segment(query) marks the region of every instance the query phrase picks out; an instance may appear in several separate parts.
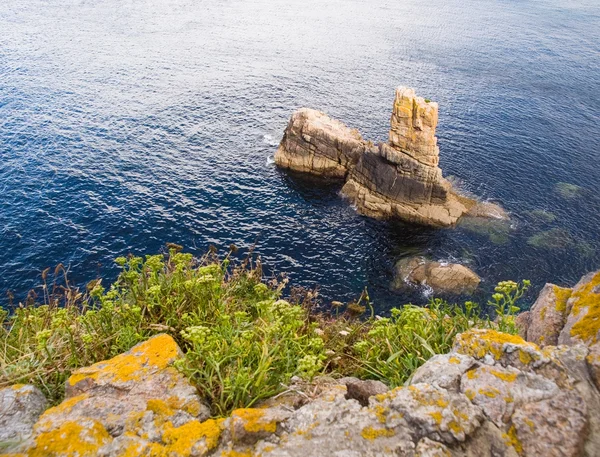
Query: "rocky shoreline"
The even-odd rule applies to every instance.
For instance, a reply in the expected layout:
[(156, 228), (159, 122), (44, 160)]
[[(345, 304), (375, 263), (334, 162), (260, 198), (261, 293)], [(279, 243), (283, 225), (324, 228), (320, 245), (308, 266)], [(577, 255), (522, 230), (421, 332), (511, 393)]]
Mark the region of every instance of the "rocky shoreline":
[(346, 180), (341, 192), (357, 209), (360, 214), (376, 218), (396, 218), (412, 223), (435, 227), (449, 227), (455, 225), (462, 216), (508, 219), (507, 213), (500, 206), (490, 203), (481, 203), (456, 191), (448, 180), (443, 177), (439, 165), (439, 150), (435, 133), (438, 121), (438, 104), (417, 96), (412, 88), (401, 87), (396, 90), (388, 142), (377, 145), (363, 139), (360, 133), (316, 110), (305, 108), (296, 111), (292, 116), (274, 158), (276, 164), (282, 168), (308, 173), (327, 178), (336, 178)]
[(473, 329), (457, 336), (451, 353), (434, 356), (417, 370), (406, 385), (391, 390), (381, 382), (350, 378), (336, 379), (321, 377), (308, 382), (297, 377), (279, 394), (252, 408), (236, 409), (226, 418), (211, 418), (208, 408), (192, 385), (176, 368), (183, 354), (173, 339), (165, 334), (158, 335), (111, 359), (74, 372), (66, 383), (65, 401), (49, 410), (41, 391), (30, 385), (16, 385), (0, 390), (0, 441), (6, 456), (195, 456), (273, 456), (279, 457), (332, 455), (365, 456), (536, 456), (592, 457), (600, 454), (600, 318), (600, 271), (584, 276), (572, 290), (547, 284), (530, 311), (517, 316), (522, 337), (488, 329)]

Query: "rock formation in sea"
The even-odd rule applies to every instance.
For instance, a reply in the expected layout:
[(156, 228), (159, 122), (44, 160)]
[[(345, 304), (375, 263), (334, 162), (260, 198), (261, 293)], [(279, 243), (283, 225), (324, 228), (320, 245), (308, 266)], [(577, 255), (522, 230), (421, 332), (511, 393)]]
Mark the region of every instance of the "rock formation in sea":
[(421, 256), (400, 259), (395, 266), (394, 278), (392, 284), (392, 290), (400, 290), (410, 286), (423, 286), (430, 287), (434, 294), (469, 294), (474, 292), (481, 281), (480, 277), (473, 271), (461, 264), (431, 261)]
[[(252, 408), (237, 409), (225, 418), (210, 418), (208, 408), (188, 380), (175, 367), (183, 354), (171, 336), (158, 335), (113, 358), (74, 372), (66, 384), (66, 398), (61, 404), (46, 410), (46, 401), (37, 387), (18, 385), (0, 389), (0, 455), (38, 457), (166, 455), (173, 457), (234, 456), (307, 457), (330, 455), (347, 456), (464, 457), (597, 457), (600, 451), (600, 319), (600, 271), (585, 276), (572, 290), (547, 285), (530, 312), (521, 314), (521, 331), (525, 338), (489, 329), (473, 329), (456, 336), (451, 353), (433, 356), (413, 374), (407, 385), (391, 389), (377, 380), (317, 378), (310, 381), (293, 378), (286, 391)], [(545, 345), (548, 341), (559, 342), (561, 346)]]
[(362, 138), (358, 132), (318, 111), (304, 108), (294, 113), (291, 118), (275, 156), (275, 163), (282, 168), (328, 177), (342, 178), (346, 180), (341, 193), (348, 198), (361, 214), (376, 218), (398, 218), (408, 222), (437, 227), (453, 226), (461, 216), (469, 214), (476, 217), (504, 218), (507, 214), (495, 204), (480, 205), (476, 200), (458, 194), (444, 177), (439, 166), (439, 150), (435, 133), (438, 120), (438, 104), (417, 96), (413, 89), (401, 87), (396, 90), (388, 142), (376, 146)]

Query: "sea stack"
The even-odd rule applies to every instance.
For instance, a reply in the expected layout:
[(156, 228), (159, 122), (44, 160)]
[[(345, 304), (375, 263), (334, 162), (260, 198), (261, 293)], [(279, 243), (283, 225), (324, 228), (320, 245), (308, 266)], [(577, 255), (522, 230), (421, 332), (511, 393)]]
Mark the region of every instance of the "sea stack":
[(443, 176), (439, 166), (439, 149), (435, 135), (438, 119), (438, 104), (417, 96), (412, 88), (401, 87), (396, 90), (388, 142), (375, 145), (363, 139), (357, 131), (319, 111), (303, 108), (293, 114), (275, 156), (275, 162), (280, 167), (327, 177), (340, 178), (346, 180), (341, 193), (352, 202), (360, 214), (376, 218), (397, 218), (408, 222), (435, 227), (447, 227), (455, 225), (461, 216), (469, 213), (481, 217), (495, 217), (499, 214), (505, 214), (495, 205), (491, 205), (494, 211), (488, 211), (490, 204), (483, 207), (475, 200), (458, 194)]

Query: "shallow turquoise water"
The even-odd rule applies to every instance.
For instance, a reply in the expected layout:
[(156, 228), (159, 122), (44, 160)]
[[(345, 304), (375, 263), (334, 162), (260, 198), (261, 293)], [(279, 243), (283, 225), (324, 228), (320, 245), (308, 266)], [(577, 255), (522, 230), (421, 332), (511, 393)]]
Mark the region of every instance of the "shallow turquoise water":
[[(60, 262), (71, 266), (71, 278), (79, 284), (98, 275), (114, 278), (113, 258), (124, 253), (155, 253), (167, 242), (177, 242), (200, 254), (212, 243), (224, 250), (232, 242), (246, 250), (255, 243), (268, 269), (287, 272), (295, 284), (320, 285), (324, 299), (351, 299), (367, 285), (379, 310), (411, 300), (425, 301), (422, 292), (395, 294), (388, 290), (394, 260), (416, 254), (465, 262), (484, 278), (484, 291), (501, 279), (530, 278), (538, 289), (547, 281), (570, 285), (588, 270), (600, 268), (600, 8), (596, 0), (495, 1), (489, 0), (373, 1), (227, 1), (7, 0), (0, 3), (0, 304), (9, 288), (20, 298), (40, 281), (40, 270)], [(466, 190), (503, 204), (513, 215), (512, 229), (488, 234), (462, 228), (438, 231), (364, 219), (339, 199), (339, 184), (303, 179), (279, 171), (269, 162), (291, 113), (300, 106), (320, 108), (376, 141), (385, 140), (396, 85), (414, 86), (420, 95), (440, 102), (439, 138), (443, 171), (458, 178)], [(531, 244), (535, 233), (558, 228), (554, 249)], [(564, 198), (555, 187), (562, 181), (582, 187), (573, 198)], [(531, 210), (551, 211), (556, 220), (534, 215)]]

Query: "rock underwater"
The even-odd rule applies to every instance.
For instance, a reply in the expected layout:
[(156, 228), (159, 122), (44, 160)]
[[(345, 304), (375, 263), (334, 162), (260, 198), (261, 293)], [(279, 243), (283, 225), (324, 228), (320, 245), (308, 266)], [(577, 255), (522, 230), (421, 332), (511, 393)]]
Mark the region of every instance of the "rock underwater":
[(532, 336), (539, 341), (538, 321), (549, 306), (559, 308), (564, 324), (558, 332), (554, 316), (548, 331), (566, 345), (541, 347), (520, 337), (491, 330), (474, 329), (456, 336), (452, 352), (432, 357), (416, 371), (406, 385), (390, 390), (380, 382), (345, 378), (338, 380), (324, 377), (308, 382), (296, 379), (286, 392), (266, 401), (259, 407), (234, 410), (228, 418), (212, 419), (194, 388), (172, 365), (182, 354), (171, 336), (158, 335), (126, 353), (75, 372), (67, 383), (67, 396), (63, 403), (40, 414), (46, 403), (38, 390), (29, 386), (14, 386), (0, 390), (1, 414), (10, 418), (10, 424), (2, 421), (5, 441), (0, 441), (2, 456), (111, 457), (123, 456), (216, 457), (266, 456), (277, 457), (348, 456), (465, 457), (594, 457), (600, 455), (600, 394), (598, 387), (596, 346), (600, 323), (596, 317), (600, 307), (600, 271), (586, 276), (568, 294), (567, 289), (545, 289), (525, 324), (525, 335), (533, 328)]
[(396, 90), (388, 142), (376, 146), (363, 139), (358, 132), (316, 110), (304, 108), (293, 113), (274, 158), (277, 165), (283, 168), (326, 177), (342, 178), (346, 180), (341, 193), (364, 215), (376, 218), (397, 218), (408, 222), (435, 227), (446, 227), (455, 225), (461, 216), (499, 218), (506, 218), (507, 214), (497, 205), (489, 203), (480, 203), (473, 199), (458, 194), (449, 182), (443, 176), (439, 164), (439, 150), (435, 133), (438, 120), (438, 104), (416, 96), (413, 89), (401, 87)]

